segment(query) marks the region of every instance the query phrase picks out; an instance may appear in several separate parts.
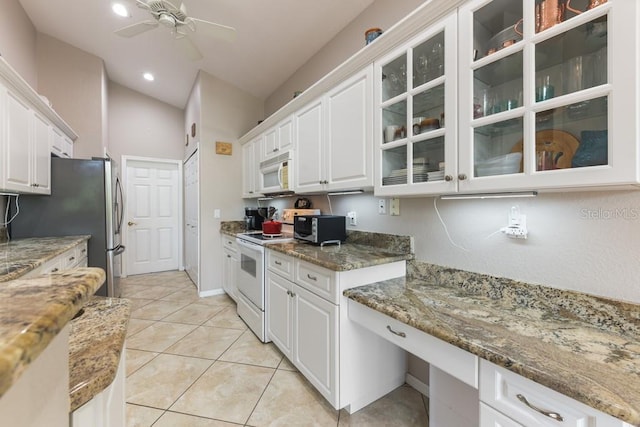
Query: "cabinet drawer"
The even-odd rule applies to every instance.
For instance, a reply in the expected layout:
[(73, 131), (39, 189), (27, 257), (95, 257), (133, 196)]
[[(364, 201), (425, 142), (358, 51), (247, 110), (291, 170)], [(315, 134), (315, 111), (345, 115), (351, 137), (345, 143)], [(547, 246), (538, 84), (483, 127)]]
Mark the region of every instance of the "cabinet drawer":
[[(480, 368), (480, 400), (524, 426), (548, 426), (557, 427), (561, 423), (551, 417), (555, 414), (563, 418), (562, 426), (586, 427), (621, 427), (625, 425), (623, 422), (566, 396), (512, 372), (481, 359)], [(543, 415), (543, 411), (550, 415)]]
[(295, 261), (295, 278), (294, 282), (304, 288), (329, 301), (335, 304), (339, 304), (339, 297), (337, 289), (336, 273), (332, 271), (297, 259)]
[(387, 340), (404, 349), (457, 379), (474, 388), (478, 389), (478, 357), (455, 346), (363, 305), (348, 299), (348, 315), (349, 319)]
[(293, 270), (294, 262), (292, 257), (283, 254), (272, 250), (268, 250), (267, 263), (267, 268), (272, 271), (289, 280), (293, 282)]
[(231, 250), (235, 252), (237, 251), (237, 246), (235, 240), (235, 238), (224, 235), (222, 240), (223, 242), (223, 247), (227, 249)]
[(76, 261), (74, 266), (77, 267), (87, 267), (88, 250), (86, 241), (75, 248), (76, 252)]
[(516, 422), (502, 414), (494, 409), (483, 403), (480, 403), (480, 427), (523, 427), (522, 425)]

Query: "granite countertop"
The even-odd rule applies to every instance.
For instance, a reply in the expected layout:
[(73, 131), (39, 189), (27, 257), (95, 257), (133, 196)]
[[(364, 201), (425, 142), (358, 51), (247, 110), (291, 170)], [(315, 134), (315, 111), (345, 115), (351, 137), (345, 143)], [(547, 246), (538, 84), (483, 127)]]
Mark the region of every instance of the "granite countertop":
[(518, 282), (415, 262), (410, 262), (408, 276), (346, 290), (343, 294), (351, 299), (570, 397), (603, 412), (634, 425), (640, 425), (640, 306), (574, 292)]
[(71, 327), (69, 345), (70, 382), (70, 412), (78, 408), (109, 386), (116, 376), (124, 345), (131, 306), (130, 301), (126, 299), (93, 296), (84, 306), (81, 315), (71, 321)]
[(413, 255), (409, 253), (400, 253), (385, 249), (360, 244), (350, 243), (344, 243), (340, 245), (329, 245), (322, 247), (308, 243), (294, 241), (292, 242), (267, 244), (266, 247), (285, 254), (323, 267), (335, 271), (345, 271), (412, 259)]
[(28, 279), (18, 279), (3, 283), (0, 288), (0, 396), (2, 396), (75, 315), (79, 311), (105, 280), (105, 272), (98, 268), (80, 268)]
[(0, 244), (0, 282), (11, 280), (18, 278), (30, 271), (79, 244), (90, 239), (91, 235), (80, 235), (78, 236), (26, 238), (18, 239)]
[[(347, 230), (347, 241), (339, 245), (328, 245), (323, 247), (306, 242), (297, 240), (281, 243), (266, 243), (265, 247), (285, 254), (326, 268), (335, 271), (345, 271), (372, 266), (413, 259), (413, 237), (351, 230)], [(225, 235), (232, 236), (245, 231), (244, 221), (223, 221), (221, 225), (220, 232)]]

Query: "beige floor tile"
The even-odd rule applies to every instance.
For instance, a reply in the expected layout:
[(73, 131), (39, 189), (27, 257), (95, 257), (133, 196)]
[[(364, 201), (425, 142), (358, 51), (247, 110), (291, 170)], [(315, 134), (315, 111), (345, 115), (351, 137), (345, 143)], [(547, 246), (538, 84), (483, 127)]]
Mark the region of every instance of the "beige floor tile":
[(159, 299), (164, 297), (175, 292), (177, 290), (171, 287), (157, 286), (146, 286), (147, 289), (137, 292), (132, 296), (136, 298), (147, 299)]
[(285, 357), (283, 357), (278, 367), (279, 370), (296, 371), (297, 371), (297, 368)]
[(338, 412), (298, 373), (280, 370), (276, 372), (251, 416), (247, 424), (255, 427), (270, 426), (336, 426), (338, 421)]
[(127, 378), (126, 388), (127, 402), (163, 409), (169, 408), (184, 391), (191, 386), (202, 373), (213, 363), (209, 360), (173, 355), (161, 354)]
[(187, 305), (187, 303), (181, 303), (173, 301), (162, 301), (158, 300), (150, 303), (131, 312), (131, 318), (151, 320), (160, 320), (177, 311)]
[(151, 287), (150, 286), (141, 284), (126, 284), (121, 281), (122, 297), (126, 298), (133, 297), (139, 292), (147, 290)]
[(237, 314), (235, 306), (229, 306), (221, 311), (203, 324), (205, 326), (228, 328), (243, 330), (247, 330), (247, 326)]
[(155, 301), (154, 299), (146, 299), (131, 297), (123, 297), (131, 301), (131, 311), (133, 311)]
[(170, 315), (164, 318), (163, 320), (169, 322), (183, 323), (200, 325), (224, 309), (223, 307), (198, 304), (192, 303), (182, 308)]
[(211, 359), (216, 359), (234, 343), (241, 335), (242, 331), (231, 329), (200, 326), (170, 347), (165, 352), (167, 353)]
[(135, 405), (127, 404), (126, 407), (126, 427), (149, 427), (161, 416), (164, 411), (158, 409)]
[(221, 306), (227, 307), (231, 306), (235, 307), (236, 305), (234, 301), (226, 294), (221, 294), (223, 295), (218, 295), (200, 298), (199, 303), (202, 304)]
[(177, 324), (164, 322), (156, 322), (127, 339), (127, 348), (141, 350), (157, 352), (161, 352), (165, 350), (196, 328), (196, 325)]
[(255, 366), (244, 365), (217, 361), (200, 377), (196, 383), (185, 392), (171, 408), (171, 410), (241, 424), (245, 423), (274, 373), (274, 369)]
[(150, 361), (160, 353), (143, 351), (132, 349), (126, 349), (126, 376), (128, 376)]
[(127, 338), (146, 328), (151, 325), (152, 325), (157, 321), (150, 320), (138, 319), (130, 318), (128, 323)]
[(182, 414), (167, 411), (152, 427), (237, 427), (238, 425), (222, 421)]
[(185, 302), (190, 303), (197, 302), (201, 299), (198, 295), (195, 286), (193, 289), (189, 289), (185, 288), (177, 290), (174, 292), (160, 299), (162, 300), (167, 301), (172, 301)]
[(345, 410), (341, 410), (339, 424), (340, 427), (368, 427), (374, 425), (384, 427), (409, 426), (428, 426), (428, 416), (421, 394), (409, 386), (404, 385), (357, 412), (351, 415)]
[(272, 343), (265, 344), (259, 341), (255, 335), (250, 330), (246, 330), (243, 334), (219, 359), (223, 361), (241, 363), (261, 366), (273, 368), (277, 368), (283, 356)]

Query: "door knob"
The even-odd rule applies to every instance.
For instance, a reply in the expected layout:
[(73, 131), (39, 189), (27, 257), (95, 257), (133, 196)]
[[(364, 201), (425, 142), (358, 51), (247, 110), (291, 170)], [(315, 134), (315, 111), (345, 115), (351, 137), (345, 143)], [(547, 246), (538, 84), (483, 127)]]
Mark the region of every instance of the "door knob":
[(131, 226), (136, 225), (137, 223), (130, 221), (128, 221), (128, 225)]

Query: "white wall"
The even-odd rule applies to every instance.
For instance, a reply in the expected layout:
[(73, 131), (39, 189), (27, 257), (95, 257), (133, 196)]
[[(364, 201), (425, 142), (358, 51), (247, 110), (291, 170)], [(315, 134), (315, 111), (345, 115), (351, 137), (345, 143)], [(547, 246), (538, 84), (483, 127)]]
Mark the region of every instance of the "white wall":
[(36, 56), (36, 30), (18, 0), (2, 0), (2, 10), (0, 14), (0, 55), (34, 88), (38, 87)]
[(109, 104), (108, 111), (109, 152), (113, 158), (120, 159), (122, 155), (159, 158), (179, 160), (183, 158), (184, 137), (183, 132), (184, 114), (182, 110), (153, 98), (147, 96), (116, 83), (110, 81), (108, 93)]
[(106, 73), (102, 59), (42, 33), (38, 33), (37, 49), (38, 79), (38, 91), (52, 101), (53, 107), (78, 135), (74, 145), (74, 157), (83, 158), (90, 158), (94, 156), (103, 156), (106, 143), (103, 139), (105, 134), (104, 127), (108, 125), (103, 122), (104, 88), (106, 77)]
[[(222, 258), (220, 228), (220, 221), (235, 220), (243, 216), (243, 202), (241, 198), (241, 171), (242, 163), (240, 146), (237, 142), (238, 138), (252, 128), (263, 115), (263, 102), (236, 87), (232, 86), (213, 76), (201, 71), (198, 76), (200, 92), (200, 124), (197, 131), (200, 153), (200, 244), (201, 250), (200, 269), (200, 287), (202, 292), (222, 288)], [(215, 141), (231, 142), (233, 147), (232, 156), (215, 154)], [(220, 209), (222, 218), (214, 218), (213, 213), (215, 209)], [(197, 111), (197, 106), (187, 106), (186, 111)]]
[[(531, 199), (437, 200), (437, 207), (453, 241), (466, 250), (456, 247), (449, 241), (434, 209), (434, 198), (407, 198), (400, 201), (401, 216), (377, 215), (377, 198), (369, 194), (331, 197), (332, 213), (342, 215), (351, 210), (357, 211), (358, 225), (352, 229), (414, 235), (417, 259), (431, 263), (545, 285), (640, 303), (640, 191), (611, 191), (602, 192), (578, 192), (541, 194)], [(518, 205), (522, 214), (526, 214), (530, 234), (528, 240), (511, 240), (500, 233), (492, 234), (507, 224), (508, 211), (512, 205)], [(324, 212), (330, 211), (326, 197), (314, 196), (311, 201)], [(294, 197), (283, 203), (293, 206)]]
[(340, 32), (267, 98), (265, 102), (265, 115), (270, 115), (291, 100), (295, 91), (303, 91), (312, 85), (365, 46), (365, 31), (370, 28), (375, 27), (387, 29), (421, 5), (426, 0), (376, 0)]

